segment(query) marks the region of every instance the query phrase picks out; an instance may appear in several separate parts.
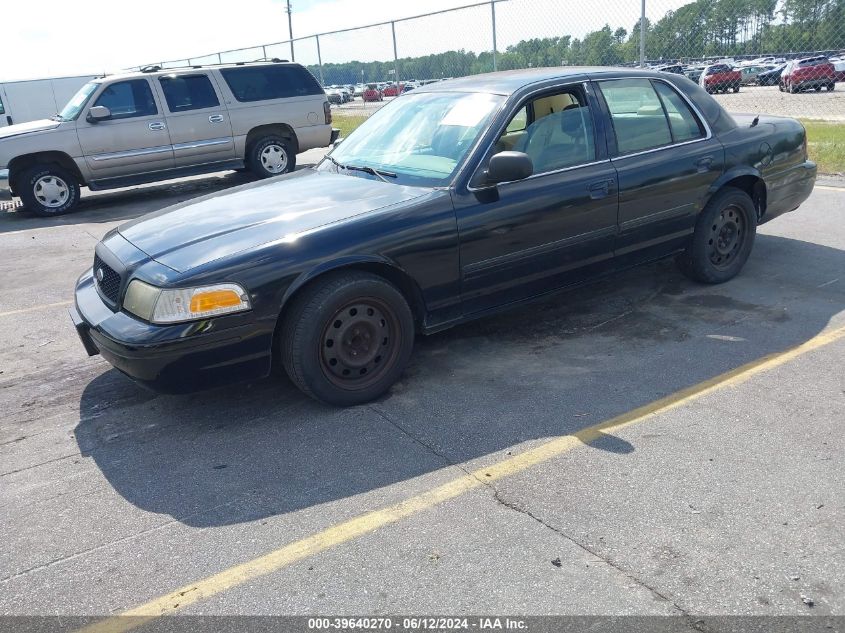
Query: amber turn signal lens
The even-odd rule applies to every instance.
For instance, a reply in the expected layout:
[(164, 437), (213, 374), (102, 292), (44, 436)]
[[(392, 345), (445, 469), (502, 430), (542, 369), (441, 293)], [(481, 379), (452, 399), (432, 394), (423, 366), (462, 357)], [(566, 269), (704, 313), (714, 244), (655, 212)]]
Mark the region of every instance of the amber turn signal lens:
[(241, 298), (234, 290), (213, 290), (194, 294), (190, 303), (190, 313), (202, 313), (222, 308), (226, 308), (240, 306), (242, 302)]

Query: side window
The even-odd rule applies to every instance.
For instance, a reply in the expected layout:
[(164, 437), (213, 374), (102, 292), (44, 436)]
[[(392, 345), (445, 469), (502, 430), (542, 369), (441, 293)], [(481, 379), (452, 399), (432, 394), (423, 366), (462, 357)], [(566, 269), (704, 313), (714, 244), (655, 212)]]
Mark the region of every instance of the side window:
[(673, 142), (678, 143), (704, 137), (704, 130), (699, 120), (684, 100), (675, 90), (663, 82), (655, 81), (653, 84), (662, 102), (668, 119)]
[(187, 76), (179, 76), (161, 77), (160, 82), (169, 110), (174, 113), (219, 106), (219, 100), (207, 75), (189, 75)]
[(509, 123), (506, 129), (506, 133), (508, 134), (525, 130), (527, 126), (527, 106), (523, 106), (514, 116)]
[(2, 97), (0, 97), (0, 115), (5, 114), (5, 109), (3, 104)]
[(528, 103), (513, 116), (495, 147), (497, 152), (507, 149), (524, 152), (530, 156), (534, 165), (534, 173), (538, 174), (588, 163), (595, 160), (595, 143), (591, 115), (584, 96), (577, 90), (569, 90), (545, 95)]
[(274, 65), (237, 68), (221, 69), (221, 74), (235, 97), (239, 102), (247, 102), (312, 95), (322, 95), (323, 91), (314, 77), (303, 67), (296, 65)]
[(97, 99), (94, 105), (108, 107), (112, 114), (111, 119), (121, 119), (144, 116), (157, 115), (157, 110), (151, 89), (146, 79), (140, 79), (113, 83), (107, 86)]
[(600, 89), (609, 108), (619, 153), (624, 154), (655, 148), (672, 143), (672, 134), (660, 100), (649, 79), (619, 79), (599, 82)]

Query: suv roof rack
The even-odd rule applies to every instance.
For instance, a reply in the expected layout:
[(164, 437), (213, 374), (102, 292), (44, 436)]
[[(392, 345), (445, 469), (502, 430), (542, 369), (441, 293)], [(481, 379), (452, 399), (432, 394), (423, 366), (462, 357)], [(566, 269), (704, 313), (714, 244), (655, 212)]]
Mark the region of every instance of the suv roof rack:
[(139, 71), (143, 73), (153, 73), (168, 70), (172, 70), (197, 69), (231, 65), (240, 66), (256, 63), (289, 63), (289, 59), (269, 58), (266, 57), (248, 61), (226, 62), (200, 65), (196, 64), (170, 67), (164, 68), (162, 65), (156, 64), (139, 67)]

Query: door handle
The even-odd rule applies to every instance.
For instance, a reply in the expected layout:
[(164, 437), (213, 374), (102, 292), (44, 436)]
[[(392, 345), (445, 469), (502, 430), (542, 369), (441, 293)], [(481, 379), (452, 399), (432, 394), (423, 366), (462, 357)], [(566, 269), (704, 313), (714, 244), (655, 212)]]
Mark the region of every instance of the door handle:
[(713, 156), (706, 156), (699, 159), (696, 163), (697, 171), (701, 173), (708, 171), (713, 162)]
[(600, 199), (608, 196), (610, 192), (610, 187), (615, 181), (606, 179), (604, 180), (591, 183), (588, 187), (591, 199)]
[(223, 122), (224, 118), (223, 115), (219, 114), (214, 114), (216, 115), (209, 115), (208, 119), (210, 123), (216, 123)]
[(165, 123), (161, 122), (151, 122), (148, 126), (149, 130), (154, 131), (162, 130), (166, 129)]

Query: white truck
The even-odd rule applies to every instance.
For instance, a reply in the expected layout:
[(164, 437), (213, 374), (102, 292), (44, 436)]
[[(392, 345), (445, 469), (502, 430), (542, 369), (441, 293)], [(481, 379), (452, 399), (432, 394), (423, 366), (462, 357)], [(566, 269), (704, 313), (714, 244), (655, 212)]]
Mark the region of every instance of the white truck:
[(0, 128), (15, 124), (48, 118), (59, 112), (84, 84), (93, 79), (93, 75), (0, 82)]

